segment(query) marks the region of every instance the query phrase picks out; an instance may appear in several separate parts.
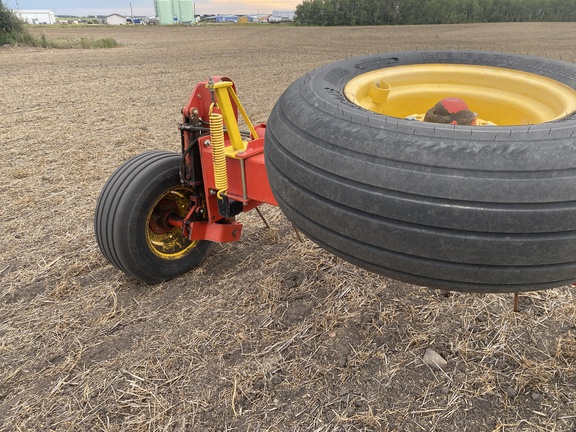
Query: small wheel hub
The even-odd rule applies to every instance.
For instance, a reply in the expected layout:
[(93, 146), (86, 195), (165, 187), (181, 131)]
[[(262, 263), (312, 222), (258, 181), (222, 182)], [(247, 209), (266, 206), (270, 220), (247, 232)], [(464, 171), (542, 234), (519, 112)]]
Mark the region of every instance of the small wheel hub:
[(157, 234), (166, 234), (170, 232), (174, 227), (169, 224), (167, 219), (170, 214), (174, 214), (178, 215), (179, 211), (178, 206), (175, 201), (170, 200), (166, 199), (162, 199), (156, 206), (153, 210), (149, 222), (149, 226), (152, 231)]
[(190, 203), (189, 196), (190, 190), (179, 186), (165, 192), (152, 207), (148, 216), (146, 226), (146, 235), (147, 243), (151, 251), (164, 259), (179, 259), (186, 255), (197, 246), (198, 241), (191, 241), (186, 237), (182, 235), (181, 228), (175, 227), (168, 223), (169, 216), (185, 217), (189, 209)]

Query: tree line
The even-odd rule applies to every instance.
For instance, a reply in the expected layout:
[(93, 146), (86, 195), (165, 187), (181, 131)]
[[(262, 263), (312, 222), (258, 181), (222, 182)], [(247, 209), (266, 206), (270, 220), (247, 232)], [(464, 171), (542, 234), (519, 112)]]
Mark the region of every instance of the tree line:
[(301, 25), (332, 26), (388, 25), (411, 24), (444, 24), (490, 22), (576, 21), (576, 0), (305, 0), (296, 7), (295, 23)]
[(4, 5), (3, 1), (0, 0), (0, 47), (4, 45), (21, 45), (48, 48), (83, 48), (87, 49), (92, 48), (111, 48), (119, 46), (116, 40), (112, 38), (97, 39), (97, 40), (85, 38), (66, 40), (59, 39), (55, 40), (48, 40), (44, 34), (39, 37), (33, 35), (29, 33), (25, 25), (11, 9)]
[(12, 40), (20, 36), (24, 31), (23, 24), (14, 13), (3, 4), (2, 0), (0, 0), (0, 46), (7, 44), (12, 42)]

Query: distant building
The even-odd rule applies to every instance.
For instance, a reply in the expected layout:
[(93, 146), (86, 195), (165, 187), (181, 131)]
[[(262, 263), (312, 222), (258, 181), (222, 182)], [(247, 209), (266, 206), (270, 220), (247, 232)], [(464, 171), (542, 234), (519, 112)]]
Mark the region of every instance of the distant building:
[(19, 19), (29, 24), (56, 24), (56, 18), (54, 12), (47, 10), (17, 10), (15, 12)]
[(238, 23), (239, 17), (240, 16), (234, 15), (217, 15), (215, 18), (215, 22), (220, 23)]
[(252, 22), (256, 22), (260, 23), (267, 22), (269, 16), (266, 14), (259, 14), (255, 15), (249, 15), (248, 17), (251, 23)]
[(196, 22), (194, 13), (194, 4), (192, 0), (155, 0), (154, 3), (156, 15), (159, 21), (159, 24), (168, 25), (182, 23), (187, 24)]
[(106, 17), (106, 23), (109, 25), (125, 25), (127, 22), (125, 17), (119, 14), (111, 14)]
[(268, 21), (271, 23), (284, 22), (293, 21), (295, 16), (295, 11), (278, 11), (276, 10), (271, 12), (273, 13), (268, 17)]

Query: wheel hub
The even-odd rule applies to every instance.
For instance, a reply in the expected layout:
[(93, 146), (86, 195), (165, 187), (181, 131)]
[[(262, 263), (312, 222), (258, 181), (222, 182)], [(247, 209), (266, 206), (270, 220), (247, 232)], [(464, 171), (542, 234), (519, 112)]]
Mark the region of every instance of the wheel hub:
[(153, 210), (149, 222), (149, 226), (152, 231), (157, 234), (165, 234), (170, 232), (174, 227), (168, 223), (168, 217), (172, 214), (178, 215), (178, 206), (175, 201), (164, 199), (162, 199)]
[(190, 240), (182, 235), (182, 228), (175, 227), (168, 222), (169, 217), (185, 217), (188, 211), (190, 204), (188, 197), (189, 190), (181, 187), (177, 187), (168, 191), (161, 196), (152, 208), (147, 219), (146, 234), (147, 243), (151, 251), (164, 259), (178, 259), (188, 254), (191, 250), (195, 248), (198, 242)]

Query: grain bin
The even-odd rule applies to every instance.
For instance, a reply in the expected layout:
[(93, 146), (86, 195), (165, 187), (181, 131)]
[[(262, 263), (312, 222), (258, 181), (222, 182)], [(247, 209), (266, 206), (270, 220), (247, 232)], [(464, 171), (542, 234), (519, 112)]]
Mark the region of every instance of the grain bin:
[(178, 17), (180, 22), (185, 23), (192, 23), (195, 21), (194, 14), (194, 9), (192, 1), (188, 0), (179, 0), (178, 5), (179, 3), (179, 15)]
[(174, 12), (172, 2), (172, 0), (156, 0), (159, 23), (163, 25), (174, 24)]

